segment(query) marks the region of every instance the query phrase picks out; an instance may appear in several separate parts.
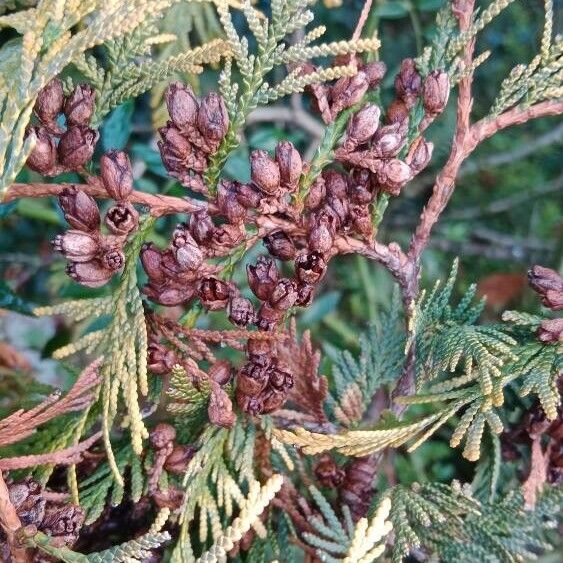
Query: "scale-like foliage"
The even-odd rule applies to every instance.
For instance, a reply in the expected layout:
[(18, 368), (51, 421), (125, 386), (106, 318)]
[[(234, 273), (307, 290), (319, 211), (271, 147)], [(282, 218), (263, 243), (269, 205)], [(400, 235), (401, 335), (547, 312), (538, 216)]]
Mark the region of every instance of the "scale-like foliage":
[(387, 520), (391, 507), (391, 502), (389, 498), (383, 498), (378, 506), (374, 515), (370, 520), (363, 518), (354, 523), (349, 509), (345, 504), (342, 508), (344, 526), (326, 499), (319, 490), (312, 486), (308, 488), (322, 515), (309, 518), (309, 524), (315, 529), (315, 533), (307, 532), (303, 534), (304, 540), (314, 548), (320, 560), (331, 563), (339, 561), (346, 563), (368, 563), (377, 559), (385, 549), (385, 539), (392, 529), (391, 521)]
[(359, 422), (377, 389), (383, 385), (394, 381), (399, 377), (404, 359), (404, 334), (399, 317), (400, 305), (397, 298), (393, 298), (389, 313), (383, 313), (378, 319), (359, 339), (360, 347), (360, 354), (358, 359), (354, 358), (350, 352), (346, 351), (341, 352), (335, 359), (332, 373), (335, 389), (335, 393), (332, 399), (334, 412), (338, 421), (345, 426), (349, 427), (353, 426)]
[(523, 314), (513, 311), (508, 311), (503, 314), (503, 320), (510, 322), (514, 327), (514, 336), (519, 340), (519, 344), (515, 351), (516, 360), (508, 364), (505, 369), (505, 376), (508, 381), (518, 378), (522, 378), (519, 392), (522, 397), (533, 393), (537, 396), (548, 420), (554, 421), (557, 417), (557, 410), (561, 400), (557, 382), (563, 369), (563, 346), (556, 343), (543, 343), (536, 336), (536, 332), (544, 318), (539, 316)]
[(103, 551), (86, 555), (75, 552), (68, 548), (64, 547), (56, 547), (53, 543), (51, 538), (41, 532), (37, 532), (34, 536), (27, 538), (27, 545), (38, 548), (58, 561), (66, 563), (140, 563), (153, 555), (151, 550), (157, 548), (170, 540), (170, 535), (166, 532), (150, 532), (130, 541), (123, 543)]
[(496, 503), (481, 505), (478, 513), (469, 513), (461, 523), (448, 519), (437, 528), (424, 528), (422, 542), (436, 551), (442, 560), (450, 561), (455, 560), (471, 563), (475, 562), (490, 561), (494, 563), (514, 563), (519, 561), (535, 559), (540, 554), (552, 548), (545, 532), (554, 529), (560, 520), (563, 495), (561, 487), (549, 487), (538, 500), (533, 509), (525, 510), (521, 493), (510, 493)]
[(391, 501), (390, 519), (393, 525), (395, 536), (392, 561), (398, 563), (413, 549), (423, 545), (420, 529), (429, 528), (439, 528), (447, 522), (452, 526), (461, 525), (463, 516), (469, 514), (479, 514), (479, 503), (470, 496), (459, 484), (455, 483), (450, 486), (438, 483), (426, 483), (421, 485), (415, 484), (410, 487), (397, 486), (393, 488), (390, 495)]
[[(102, 514), (109, 496), (112, 505), (117, 505), (121, 503), (125, 492), (124, 486), (115, 482), (110, 465), (106, 462), (102, 462), (92, 474), (80, 482), (79, 497), (79, 502), (86, 514), (85, 523), (89, 524), (95, 521)], [(145, 477), (140, 459), (135, 455), (130, 444), (126, 444), (116, 453), (115, 460), (118, 469), (121, 475), (125, 474), (125, 470), (129, 469), (130, 497), (134, 502), (138, 502), (143, 493), (145, 482)]]
[(147, 367), (147, 332), (142, 301), (137, 284), (136, 261), (143, 237), (152, 226), (154, 220), (146, 218), (136, 236), (129, 244), (127, 250), (126, 266), (119, 282), (119, 288), (111, 297), (66, 302), (56, 306), (39, 308), (34, 313), (41, 315), (66, 314), (76, 321), (91, 319), (106, 315), (110, 318), (105, 327), (88, 333), (77, 341), (56, 351), (54, 357), (63, 358), (83, 350), (90, 353), (97, 349), (103, 350), (104, 359), (100, 372), (102, 378), (99, 399), (101, 403), (103, 416), (103, 435), (107, 453), (114, 477), (119, 484), (123, 486), (123, 478), (116, 464), (111, 446), (110, 434), (113, 422), (117, 414), (120, 397), (126, 408), (128, 417), (127, 424), (130, 432), (133, 449), (138, 456), (142, 451), (142, 441), (149, 436), (143, 421), (140, 403), (140, 396), (147, 396), (149, 391)]
[(169, 6), (173, 0), (140, 0), (108, 2), (69, 0), (40, 0), (36, 7), (6, 15), (0, 17), (0, 28), (12, 28), (21, 36), (3, 46), (0, 80), (0, 193), (2, 197), (21, 169), (34, 146), (35, 138), (31, 135), (25, 139), (25, 132), (39, 91), (69, 64), (80, 59), (87, 50), (133, 31), (145, 22), (150, 14), (157, 14)]
[[(313, 58), (376, 51), (380, 43), (376, 38), (334, 42), (317, 45), (311, 44), (325, 33), (325, 29), (322, 25), (306, 33), (301, 41), (291, 45), (285, 41), (294, 33), (304, 29), (313, 19), (313, 13), (307, 8), (317, 0), (271, 0), (271, 18), (267, 19), (247, 0), (240, 2), (248, 27), (257, 44), (257, 52), (251, 53), (248, 38), (239, 36), (234, 26), (227, 1), (221, 0), (218, 4), (218, 11), (233, 60), (241, 77), (241, 84), (233, 80), (231, 61), (227, 62), (219, 80), (219, 86), (230, 116), (229, 129), (218, 150), (213, 156), (206, 174), (207, 185), (213, 189), (216, 185), (222, 168), (230, 153), (238, 144), (238, 135), (249, 113), (258, 106), (292, 93), (302, 92), (306, 86), (336, 79), (345, 76), (352, 76), (358, 72), (355, 64), (318, 68), (312, 72), (303, 73), (302, 65)], [(290, 69), (285, 78), (275, 85), (268, 84), (267, 77), (272, 71), (283, 65), (289, 65)]]

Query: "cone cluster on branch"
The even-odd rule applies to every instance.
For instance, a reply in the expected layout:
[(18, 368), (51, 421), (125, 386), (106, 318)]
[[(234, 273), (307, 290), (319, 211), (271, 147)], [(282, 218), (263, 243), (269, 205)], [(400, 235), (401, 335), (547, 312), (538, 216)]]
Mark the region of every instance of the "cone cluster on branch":
[(112, 199), (117, 202), (106, 211), (104, 221), (108, 233), (102, 233), (100, 212), (96, 201), (89, 195), (74, 187), (67, 188), (59, 195), (59, 203), (65, 217), (71, 228), (62, 235), (57, 235), (51, 244), (68, 259), (67, 274), (77, 282), (88, 287), (99, 287), (108, 282), (115, 273), (122, 269), (125, 263), (124, 246), (128, 235), (138, 227), (139, 214), (127, 200), (132, 190), (133, 184), (131, 165), (126, 154), (120, 151), (112, 151), (101, 157), (101, 175), (104, 187)]
[[(563, 310), (563, 277), (554, 270), (537, 265), (528, 271), (528, 277), (529, 283), (533, 290), (540, 295), (542, 304), (553, 311), (559, 311)], [(546, 319), (541, 322), (538, 332), (539, 339), (544, 342), (558, 342), (563, 343), (563, 318), (556, 318), (554, 319)]]
[(197, 99), (191, 87), (176, 81), (168, 87), (165, 96), (170, 119), (165, 126), (159, 129), (161, 140), (158, 144), (162, 160), (169, 174), (177, 179), (185, 186), (200, 192), (206, 191), (202, 176), (207, 168), (209, 156), (217, 150), (229, 127), (229, 116), (222, 98), (215, 92), (209, 92), (202, 100)]
[[(46, 500), (43, 488), (40, 483), (29, 477), (24, 480), (8, 484), (9, 499), (15, 510), (23, 527), (34, 526), (40, 531), (52, 537), (51, 544), (55, 547), (71, 547), (77, 541), (79, 533), (83, 525), (85, 516), (84, 511), (78, 506), (70, 504), (62, 504)], [(3, 561), (11, 561), (7, 544), (1, 528), (0, 529), (0, 556)]]
[[(86, 84), (78, 84), (71, 94), (65, 98), (61, 81), (56, 77), (39, 92), (34, 109), (38, 124), (29, 126), (25, 136), (35, 135), (35, 146), (27, 160), (27, 166), (45, 176), (55, 176), (64, 172), (80, 170), (92, 157), (99, 135), (98, 131), (88, 127), (94, 110), (95, 93), (92, 87)], [(66, 128), (59, 126), (63, 120)]]
[(346, 139), (342, 145), (336, 152), (335, 158), (347, 166), (367, 172), (372, 191), (376, 193), (382, 191), (397, 197), (403, 187), (427, 166), (432, 156), (433, 146), (420, 135), (410, 146), (406, 147), (409, 130), (409, 113), (420, 102), (425, 115), (418, 127), (420, 133), (446, 107), (450, 86), (447, 73), (440, 70), (433, 71), (423, 80), (419, 74), (412, 59), (405, 59), (395, 80), (396, 99), (390, 104), (386, 116), (386, 125), (380, 125), (381, 110), (374, 104), (367, 104), (351, 118), (348, 124)]
[[(379, 85), (386, 71), (386, 66), (383, 62), (378, 61), (360, 65), (357, 73), (351, 77), (343, 77), (337, 80), (333, 85), (319, 84), (308, 86), (307, 90), (312, 94), (314, 107), (320, 114), (323, 120), (327, 124), (331, 123), (341, 112), (359, 102), (368, 90), (373, 90)], [(308, 74), (317, 70), (311, 63), (302, 66), (302, 74)], [(336, 58), (334, 64), (350, 64), (350, 55)]]

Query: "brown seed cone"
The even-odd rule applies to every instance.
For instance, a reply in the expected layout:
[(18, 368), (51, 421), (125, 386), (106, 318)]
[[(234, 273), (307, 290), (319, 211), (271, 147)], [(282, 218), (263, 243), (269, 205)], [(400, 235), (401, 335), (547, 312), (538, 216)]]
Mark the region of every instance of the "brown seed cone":
[(554, 319), (547, 319), (542, 321), (538, 330), (538, 336), (540, 340), (544, 342), (555, 343), (563, 343), (563, 318), (558, 318)]
[(221, 141), (226, 134), (229, 126), (229, 116), (225, 105), (220, 95), (215, 92), (210, 92), (202, 99), (200, 105), (197, 117), (197, 126), (202, 135), (211, 141)]
[(261, 366), (268, 365), (271, 361), (271, 343), (266, 340), (257, 339), (253, 338), (249, 338), (247, 345), (247, 355), (250, 361)]
[(247, 209), (257, 208), (260, 204), (263, 197), (263, 195), (254, 185), (250, 184), (238, 184), (236, 190), (236, 195), (237, 201)]
[(340, 489), (339, 496), (342, 503), (348, 505), (355, 521), (367, 515), (374, 490), (374, 480), (377, 468), (377, 465), (371, 457), (354, 458), (345, 468), (345, 477)]
[(94, 110), (95, 98), (95, 92), (92, 86), (85, 84), (78, 84), (64, 102), (64, 113), (66, 117), (67, 126), (84, 126), (89, 123)]
[(251, 177), (253, 181), (260, 190), (269, 195), (275, 195), (280, 187), (280, 170), (278, 164), (269, 155), (265, 150), (253, 150), (250, 156)]
[(262, 301), (267, 301), (278, 280), (279, 274), (274, 260), (268, 257), (259, 257), (259, 258), (255, 266), (251, 265), (247, 265), (247, 273), (249, 285), (254, 294)]
[(347, 150), (353, 150), (359, 145), (369, 140), (375, 133), (379, 126), (379, 121), (381, 113), (379, 107), (374, 104), (366, 104), (363, 108), (351, 117), (348, 123), (347, 132), (347, 137), (343, 147)]
[(279, 141), (276, 147), (275, 155), (279, 168), (281, 183), (283, 187), (291, 192), (295, 190), (298, 186), (303, 168), (301, 156), (292, 143), (288, 141)]
[(242, 411), (252, 416), (256, 416), (262, 413), (263, 407), (263, 399), (259, 396), (251, 396), (247, 395), (243, 392), (237, 388), (235, 395), (236, 400), (237, 404)]
[(407, 58), (402, 61), (401, 66), (394, 83), (397, 96), (402, 99), (405, 104), (409, 109), (413, 107), (416, 102), (417, 97), (419, 96), (422, 88), (422, 81), (420, 75), (417, 70), (413, 59)]
[(323, 256), (317, 252), (309, 252), (298, 256), (295, 262), (295, 272), (298, 280), (303, 283), (313, 285), (319, 282), (326, 272), (327, 266)]
[(320, 457), (313, 470), (317, 480), (322, 486), (330, 488), (337, 488), (343, 483), (345, 476), (344, 470), (339, 467), (330, 455), (325, 454)]
[(176, 432), (175, 428), (171, 425), (166, 423), (159, 423), (149, 432), (149, 440), (152, 447), (158, 450), (164, 448), (170, 444), (173, 443), (176, 437)]
[(223, 255), (228, 252), (243, 241), (244, 237), (243, 225), (224, 224), (219, 227), (214, 228), (209, 245), (207, 250), (210, 255), (213, 253), (216, 255)]
[(253, 361), (248, 362), (241, 367), (237, 373), (236, 382), (237, 391), (239, 391), (250, 396), (257, 396), (263, 391), (268, 383), (271, 369), (271, 356), (268, 363), (264, 364), (259, 364)]
[(355, 204), (350, 206), (350, 211), (349, 216), (351, 225), (354, 231), (367, 238), (371, 236), (373, 232), (373, 228), (372, 223), (370, 210), (368, 205)]
[(54, 78), (39, 92), (34, 108), (34, 113), (42, 123), (48, 126), (53, 125), (58, 115), (62, 109), (64, 99), (64, 95), (62, 83), (58, 78)]
[(204, 256), (202, 251), (199, 246), (191, 235), (186, 224), (181, 224), (176, 227), (172, 237), (172, 249), (177, 262), (181, 269), (196, 270), (201, 266)]
[(240, 327), (244, 327), (255, 322), (256, 316), (253, 304), (250, 300), (240, 296), (235, 296), (230, 299), (227, 309), (228, 320), (235, 325)]
[(270, 414), (280, 409), (284, 404), (286, 402), (288, 393), (286, 391), (275, 389), (269, 386), (260, 396), (262, 403), (262, 408), (260, 414)]
[(29, 168), (43, 175), (49, 175), (56, 170), (57, 156), (57, 148), (54, 140), (49, 134), (45, 128), (32, 126), (28, 128), (26, 135), (34, 134), (36, 139), (34, 148), (27, 159), (26, 163)]
[(146, 243), (142, 247), (140, 253), (141, 263), (148, 277), (150, 282), (159, 285), (165, 282), (166, 277), (162, 262), (162, 252), (152, 243)]
[(66, 272), (72, 279), (78, 283), (87, 287), (96, 288), (103, 286), (109, 281), (114, 273), (112, 270), (104, 267), (100, 261), (97, 260), (93, 260), (88, 262), (71, 262), (67, 265)]
[(220, 385), (223, 386), (229, 383), (233, 376), (233, 366), (229, 361), (225, 360), (218, 360), (214, 363), (213, 363), (209, 369), (208, 374), (210, 379)]
[(128, 155), (123, 151), (110, 151), (102, 156), (100, 160), (100, 170), (103, 183), (106, 190), (112, 199), (119, 201), (126, 201), (133, 189), (133, 174), (131, 164)]
[(73, 505), (67, 505), (60, 507), (54, 507), (46, 511), (45, 516), (40, 527), (42, 532), (52, 537), (57, 539), (56, 543), (59, 548), (65, 545), (71, 545), (76, 542), (79, 533), (83, 525), (85, 517), (85, 512), (81, 507)]
[(191, 87), (178, 81), (170, 84), (167, 88), (165, 94), (165, 99), (169, 115), (172, 121), (176, 127), (182, 130), (188, 125), (193, 126), (196, 124), (199, 107), (199, 105)]
[(282, 311), (286, 311), (294, 305), (298, 297), (296, 282), (292, 279), (286, 278), (281, 278), (275, 285), (269, 297), (268, 303), (275, 309)]
[(176, 355), (170, 350), (163, 345), (155, 341), (151, 341), (148, 346), (147, 357), (147, 366), (150, 372), (157, 375), (164, 375), (170, 372), (172, 368), (177, 362)]
[[(159, 130), (162, 140), (159, 144), (160, 151), (165, 165), (169, 164), (172, 170), (176, 170), (174, 163), (179, 166), (185, 162), (189, 154), (193, 152), (193, 148), (187, 137), (183, 135), (179, 128), (169, 122), (166, 126), (160, 128)], [(170, 160), (168, 160), (169, 157), (174, 157)]]
[(295, 303), (296, 306), (305, 307), (309, 306), (312, 301), (314, 294), (315, 287), (316, 286), (304, 283), (299, 283), (297, 287), (298, 298)]
[(76, 170), (80, 168), (91, 159), (99, 136), (98, 132), (85, 126), (71, 126), (61, 137), (57, 150), (59, 161), (65, 167), (71, 170)]
[(42, 496), (43, 490), (40, 484), (32, 478), (28, 477), (22, 481), (8, 485), (9, 500), (15, 509), (18, 516), (21, 522), (22, 526), (34, 525), (39, 526), (43, 520), (45, 513), (46, 501)]
[(119, 202), (108, 210), (105, 217), (105, 223), (110, 232), (119, 236), (126, 236), (130, 233), (138, 228), (139, 214), (131, 204), (124, 202)]
[(280, 364), (276, 364), (276, 365), (272, 367), (269, 373), (269, 386), (276, 390), (280, 391), (289, 392), (294, 385), (293, 375), (281, 367)]
[(247, 214), (247, 208), (239, 201), (237, 196), (239, 183), (234, 181), (226, 180), (221, 180), (218, 187), (217, 202), (220, 211), (227, 219), (230, 223), (237, 224), (243, 222)]
[(277, 230), (264, 237), (263, 242), (270, 254), (274, 257), (284, 261), (295, 259), (296, 251), (296, 247), (291, 237), (281, 230)]
[(366, 64), (361, 67), (361, 70), (365, 73), (370, 89), (377, 87), (383, 78), (386, 72), (387, 68), (384, 62), (379, 61), (376, 61)]
[(201, 279), (199, 283), (197, 293), (202, 305), (207, 309), (212, 311), (217, 310), (224, 309), (228, 304), (231, 291), (227, 283), (215, 277), (209, 276)]
[(528, 273), (528, 277), (529, 283), (533, 290), (539, 294), (542, 300), (543, 305), (555, 311), (563, 310), (563, 277), (558, 274), (555, 270), (537, 265), (535, 265)]
[(258, 312), (257, 326), (262, 330), (267, 331), (271, 331), (275, 330), (278, 324), (283, 318), (285, 310), (274, 307), (267, 302), (263, 303)]
[(443, 70), (434, 70), (425, 79), (423, 87), (423, 103), (425, 111), (428, 115), (433, 117), (441, 113), (446, 106), (449, 97), (450, 85), (448, 74)]
[(101, 261), (104, 267), (115, 272), (123, 268), (125, 262), (125, 258), (124, 254), (120, 248), (110, 247), (102, 251)]
[(182, 287), (174, 286), (156, 286), (149, 284), (143, 287), (142, 292), (151, 300), (164, 306), (172, 307), (180, 305), (192, 299), (196, 293), (195, 286), (191, 285), (183, 285)]
[(189, 463), (193, 457), (196, 451), (195, 447), (191, 445), (175, 445), (166, 460), (164, 465), (164, 469), (169, 472), (178, 475), (183, 475), (185, 472)]
[(331, 89), (331, 110), (333, 119), (343, 110), (359, 102), (363, 97), (369, 87), (367, 75), (363, 71), (359, 71), (356, 75), (351, 78), (345, 77), (339, 79)]
[(433, 143), (425, 141), (421, 136), (413, 145), (407, 156), (405, 161), (410, 167), (413, 175), (417, 174), (423, 170), (428, 164), (432, 156), (433, 150)]
[(344, 176), (335, 170), (329, 169), (322, 172), (322, 174), (326, 189), (326, 197), (333, 197), (341, 199), (346, 198), (347, 188), (347, 182)]
[(202, 244), (206, 244), (211, 238), (215, 227), (209, 213), (205, 210), (194, 212), (190, 217), (190, 221), (189, 226), (190, 232), (197, 243)]
[(217, 426), (229, 428), (235, 424), (236, 418), (231, 400), (225, 391), (219, 384), (212, 382), (211, 385), (211, 393), (208, 408), (208, 415), (211, 423)]
[(94, 259), (101, 250), (101, 243), (99, 233), (93, 233), (76, 230), (70, 230), (62, 235), (58, 235), (53, 239), (52, 244), (55, 250), (61, 253), (69, 260), (75, 262), (88, 262)]
[(402, 187), (412, 178), (412, 172), (409, 166), (401, 160), (395, 159), (389, 159), (383, 163), (383, 165), (377, 170), (377, 179), (379, 184), (385, 191), (394, 196), (398, 196)]
[(373, 200), (372, 175), (369, 170), (360, 168), (354, 168), (348, 177), (348, 186), (347, 191), (348, 197), (353, 204), (368, 204)]
[(313, 210), (319, 207), (324, 199), (326, 195), (326, 184), (324, 179), (322, 176), (318, 176), (310, 187), (309, 192), (305, 201), (305, 208), (309, 210)]
[(309, 230), (308, 239), (309, 249), (320, 254), (328, 252), (332, 247), (337, 228), (339, 221), (334, 214), (325, 208), (320, 209), (322, 210), (316, 212), (311, 216)]
[(59, 204), (63, 212), (65, 219), (71, 227), (84, 231), (97, 231), (100, 227), (100, 215), (98, 207), (93, 197), (80, 190), (73, 186), (63, 190), (59, 196)]
[(391, 124), (398, 123), (402, 124), (408, 122), (409, 118), (409, 110), (403, 100), (399, 99), (396, 99), (388, 106), (386, 114), (387, 122)]

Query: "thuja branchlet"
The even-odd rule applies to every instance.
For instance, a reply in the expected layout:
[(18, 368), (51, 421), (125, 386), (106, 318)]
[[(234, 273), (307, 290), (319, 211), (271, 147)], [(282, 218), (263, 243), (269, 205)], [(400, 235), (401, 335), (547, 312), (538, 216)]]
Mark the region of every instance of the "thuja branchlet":
[[(536, 413), (550, 442), (560, 438), (561, 319), (507, 312), (503, 328), (476, 325), (480, 307), (472, 304), (474, 289), (457, 305), (450, 302), (457, 269), (428, 295), (420, 291), (421, 257), (434, 227), (453, 194), (460, 166), (483, 141), (500, 131), (536, 118), (561, 114), (561, 37), (552, 38), (553, 7), (548, 0), (540, 58), (502, 83), (501, 98), (489, 116), (473, 121), (473, 72), (487, 57), (474, 55), (475, 37), (509, 2), (497, 0), (479, 13), (471, 0), (453, 0), (441, 10), (436, 38), (418, 59), (404, 58), (393, 78), (394, 98), (386, 106), (377, 101), (387, 65), (366, 55), (377, 52), (379, 40), (361, 36), (373, 3), (366, 1), (350, 41), (316, 44), (325, 28), (303, 31), (313, 18), (309, 1), (273, 0), (266, 14), (244, 0), (245, 31), (235, 29), (227, 1), (216, 2), (225, 37), (223, 69), (216, 90), (196, 95), (192, 86), (178, 80), (168, 83), (164, 96), (168, 119), (155, 136), (162, 163), (169, 176), (186, 190), (182, 197), (142, 191), (128, 150), (110, 150), (96, 157), (99, 121), (113, 99), (136, 95), (180, 63), (174, 58), (158, 70), (155, 62), (125, 90), (84, 50), (105, 42), (113, 63), (142, 35), (144, 12), (117, 45), (117, 29), (64, 58), (81, 72), (86, 82), (64, 82), (62, 62), (50, 76), (47, 56), (41, 88), (30, 88), (10, 150), (13, 161), (4, 172), (6, 202), (25, 197), (56, 197), (68, 228), (51, 241), (74, 284), (107, 290), (99, 296), (37, 308), (37, 315), (64, 315), (77, 322), (110, 319), (54, 353), (55, 358), (92, 356), (93, 360), (65, 396), (48, 396), (43, 403), (0, 420), (0, 446), (14, 445), (72, 412), (44, 452), (0, 458), (0, 471), (31, 470), (24, 480), (0, 475), (0, 549), (7, 560), (32, 561), (44, 556), (62, 560), (163, 560), (165, 549), (175, 561), (195, 561), (194, 546), (202, 554), (198, 561), (225, 560), (264, 542), (275, 556), (281, 533), (308, 557), (348, 561), (373, 561), (387, 553), (397, 560), (419, 546), (447, 560), (463, 532), (470, 548), (480, 535), (476, 513), (493, 522), (508, 505), (516, 526), (524, 526), (524, 505), (488, 503), (457, 483), (390, 487), (376, 498), (374, 487), (384, 451), (409, 444), (410, 452), (455, 418), (451, 447), (464, 443), (463, 456), (478, 461), (486, 427), (497, 450), (506, 386), (517, 381), (521, 395), (537, 395)], [(294, 321), (319, 295), (335, 257), (352, 253), (382, 265), (398, 284), (402, 313), (398, 301), (384, 331), (375, 329), (363, 338), (360, 359), (343, 354), (331, 379), (320, 373), (321, 358), (308, 333), (298, 338)], [(324, 136), (311, 159), (289, 140), (279, 140), (273, 152), (257, 149), (249, 153), (249, 181), (229, 178), (222, 169), (239, 142), (248, 116), (258, 106), (296, 92), (306, 95), (324, 127)], [(439, 172), (408, 246), (379, 240), (379, 228), (390, 198), (398, 198), (432, 161), (434, 146), (426, 130), (446, 109), (456, 91), (456, 125), (449, 156)], [(91, 536), (113, 519), (124, 502), (133, 502), (140, 515), (129, 542), (85, 557), (77, 553), (85, 521)], [(70, 2), (47, 2), (0, 20), (22, 32), (26, 58), (40, 60), (43, 52), (26, 44), (37, 39), (23, 19), (45, 8), (66, 31), (55, 40), (70, 39), (72, 14), (84, 16), (88, 10)], [(534, 265), (528, 277), (547, 312), (563, 310), (563, 277), (549, 268)], [(181, 219), (162, 245), (149, 241), (156, 218), (172, 215)], [(384, 394), (391, 417), (378, 425), (370, 408), (379, 389), (392, 389)], [(536, 506), (538, 523), (554, 497), (537, 500), (538, 487), (526, 481), (525, 501)], [(50, 182), (14, 183), (14, 166), (27, 167)], [(541, 484), (560, 479), (559, 458), (542, 457), (546, 475)], [(188, 58), (191, 66), (221, 57), (215, 43)], [(66, 468), (67, 487), (53, 490), (52, 467)], [(413, 403), (431, 405), (422, 417), (404, 410)], [(51, 179), (70, 172), (82, 180), (66, 184)], [(261, 256), (244, 265), (246, 254), (258, 245)], [(443, 522), (444, 536), (437, 539), (428, 529)], [(270, 84), (275, 68), (285, 68), (285, 78)], [(522, 429), (536, 445), (537, 425)], [(515, 543), (505, 548), (519, 558), (525, 549)], [(228, 329), (213, 327), (218, 314), (230, 325)], [(134, 53), (146, 53), (147, 39), (143, 36)], [(2, 109), (3, 128), (11, 123), (8, 109)], [(3, 81), (2, 100), (14, 95)], [(232, 274), (245, 266), (246, 281)], [(128, 8), (117, 1), (113, 16)], [(138, 2), (145, 11), (153, 3)]]

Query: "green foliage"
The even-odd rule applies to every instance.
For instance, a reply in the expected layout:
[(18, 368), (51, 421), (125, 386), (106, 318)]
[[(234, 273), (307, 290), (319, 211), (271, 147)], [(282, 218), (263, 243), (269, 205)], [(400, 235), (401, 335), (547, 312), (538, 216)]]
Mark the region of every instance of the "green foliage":
[(145, 216), (134, 239), (129, 242), (126, 252), (126, 267), (119, 281), (119, 288), (112, 296), (65, 302), (58, 306), (35, 309), (35, 314), (42, 315), (66, 314), (76, 321), (91, 317), (109, 316), (109, 322), (102, 328), (87, 333), (75, 342), (56, 351), (54, 357), (63, 358), (83, 350), (89, 353), (99, 350), (104, 353), (104, 360), (100, 372), (102, 380), (99, 398), (102, 406), (102, 427), (105, 447), (115, 480), (118, 484), (123, 485), (123, 479), (113, 455), (110, 437), (112, 426), (118, 411), (120, 397), (127, 410), (128, 420), (126, 424), (129, 428), (133, 449), (139, 456), (142, 451), (142, 441), (148, 437), (148, 432), (143, 421), (140, 404), (140, 396), (147, 396), (149, 392), (147, 366), (147, 332), (142, 301), (137, 283), (136, 264), (141, 245), (147, 233), (153, 226), (154, 219)]
[(40, 532), (32, 537), (27, 539), (27, 544), (31, 547), (37, 547), (42, 551), (59, 561), (68, 563), (140, 563), (152, 555), (152, 550), (160, 546), (170, 540), (170, 536), (167, 532), (161, 533), (148, 533), (137, 538), (100, 552), (83, 555), (73, 551), (65, 547), (60, 548), (53, 545), (50, 537)]
[(563, 495), (561, 487), (546, 487), (533, 509), (524, 509), (522, 495), (513, 491), (495, 503), (481, 505), (478, 513), (470, 513), (463, 519), (462, 526), (457, 521), (448, 519), (438, 528), (426, 528), (423, 543), (432, 547), (444, 561), (460, 560), (469, 563), (487, 561), (498, 563), (510, 563), (526, 560), (536, 559), (539, 554), (552, 548), (546, 533), (555, 528), (560, 520)]
[[(235, 63), (241, 79), (241, 84), (233, 80), (231, 61), (227, 62), (219, 80), (220, 91), (227, 107), (230, 118), (229, 129), (218, 151), (212, 156), (210, 165), (206, 173), (206, 184), (214, 190), (221, 171), (229, 155), (238, 145), (238, 135), (251, 111), (259, 105), (267, 103), (289, 94), (303, 91), (306, 86), (354, 74), (356, 70), (353, 64), (328, 68), (319, 68), (306, 74), (302, 74), (301, 65), (314, 57), (376, 51), (379, 46), (378, 39), (333, 42), (319, 45), (310, 45), (327, 31), (322, 25), (305, 34), (302, 40), (290, 46), (285, 42), (287, 37), (305, 28), (313, 19), (313, 13), (307, 8), (317, 0), (272, 0), (271, 5), (271, 20), (267, 19), (251, 5), (250, 0), (243, 0), (242, 9), (249, 29), (257, 44), (257, 51), (251, 54), (248, 37), (237, 34), (227, 2), (219, 2), (218, 13)], [(278, 67), (291, 63), (291, 69), (285, 78), (275, 85), (270, 85), (266, 80), (268, 75)]]
[(397, 294), (395, 295), (388, 313), (382, 313), (378, 318), (359, 339), (360, 355), (356, 360), (349, 351), (340, 352), (334, 361), (332, 373), (335, 390), (335, 394), (332, 399), (334, 403), (333, 408), (337, 419), (346, 426), (353, 426), (360, 421), (364, 412), (378, 388), (386, 384), (394, 381), (399, 377), (404, 359), (404, 351), (405, 339), (399, 316), (401, 309)]
[(545, 6), (545, 19), (544, 28), (541, 40), (540, 52), (536, 55), (528, 65), (519, 65), (513, 68), (507, 78), (502, 82), (500, 90), (491, 110), (491, 115), (497, 115), (508, 108), (520, 104), (527, 106), (545, 100), (562, 98), (563, 90), (561, 83), (561, 73), (563, 69), (563, 38), (559, 34), (553, 40), (553, 21), (554, 17), (553, 0), (544, 0)]
[(479, 503), (470, 496), (459, 484), (455, 483), (450, 486), (438, 483), (426, 483), (421, 485), (415, 484), (410, 488), (399, 486), (394, 487), (391, 492), (391, 506), (390, 519), (393, 524), (395, 536), (392, 559), (394, 563), (399, 563), (412, 549), (424, 546), (421, 530), (427, 529), (440, 529), (447, 522), (452, 526), (461, 525), (463, 516), (474, 513), (479, 515)]
[(94, 126), (115, 107), (127, 100), (136, 97), (152, 88), (155, 84), (178, 72), (197, 74), (203, 71), (202, 64), (215, 63), (226, 53), (227, 46), (220, 40), (213, 40), (206, 44), (160, 60), (153, 60), (152, 50), (155, 46), (175, 41), (176, 35), (159, 33), (157, 24), (160, 14), (154, 12), (140, 26), (127, 35), (108, 41), (104, 46), (105, 56), (101, 60), (107, 60), (104, 66), (94, 55), (84, 54), (73, 63), (95, 88), (97, 93), (96, 112), (93, 120)]
[(563, 368), (563, 348), (558, 344), (541, 342), (536, 336), (537, 329), (544, 318), (536, 315), (527, 315), (512, 311), (506, 311), (503, 315), (503, 320), (513, 323), (515, 336), (520, 340), (515, 352), (516, 359), (506, 366), (505, 373), (508, 380), (523, 378), (519, 392), (521, 396), (536, 394), (548, 420), (555, 420), (557, 416), (557, 410), (561, 400), (557, 382)]
[[(102, 462), (91, 475), (80, 481), (79, 499), (80, 505), (85, 511), (85, 523), (90, 524), (96, 521), (103, 511), (109, 496), (111, 505), (116, 506), (122, 502), (125, 490), (124, 486), (115, 481), (111, 468), (107, 462)], [(141, 460), (135, 454), (130, 444), (126, 444), (118, 450), (115, 456), (116, 465), (121, 475), (125, 474), (126, 470), (129, 469), (130, 497), (134, 502), (138, 502), (142, 495), (145, 485), (145, 478)]]
[(306, 542), (316, 549), (316, 553), (320, 560), (330, 562), (343, 561), (347, 563), (368, 563), (378, 558), (384, 552), (386, 542), (380, 543), (391, 531), (391, 522), (385, 520), (389, 514), (391, 503), (389, 498), (383, 498), (373, 518), (369, 522), (365, 517), (355, 524), (352, 519), (351, 513), (347, 505), (342, 506), (343, 525), (327, 500), (318, 489), (312, 486), (308, 488), (322, 515), (309, 518), (309, 524), (315, 529), (315, 533), (306, 532), (302, 535)]

